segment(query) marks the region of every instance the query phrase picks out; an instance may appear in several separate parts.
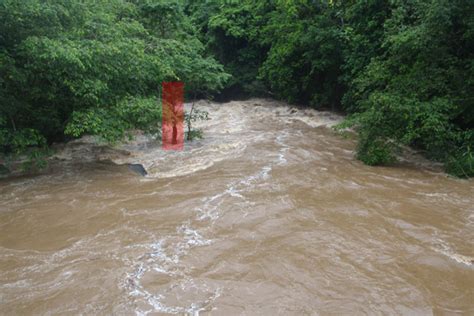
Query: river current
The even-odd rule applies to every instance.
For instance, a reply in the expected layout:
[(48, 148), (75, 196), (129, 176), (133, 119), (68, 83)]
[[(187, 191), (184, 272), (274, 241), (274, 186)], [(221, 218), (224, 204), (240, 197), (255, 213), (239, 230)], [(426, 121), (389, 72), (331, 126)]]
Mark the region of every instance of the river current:
[[(83, 139), (68, 144), (59, 149), (48, 170), (39, 175), (12, 177), (0, 181), (0, 314), (5, 315), (158, 315), (164, 314), (221, 315), (431, 314), (474, 315), (474, 181), (452, 178), (414, 154), (393, 167), (369, 167), (354, 159), (355, 141), (353, 136), (343, 137), (330, 128), (343, 118), (335, 114), (295, 108), (272, 100), (253, 99), (220, 104), (198, 101), (197, 108), (208, 111), (211, 119), (200, 123), (205, 138), (185, 144), (184, 151), (163, 151), (158, 143), (141, 136), (117, 149), (95, 145)], [(149, 174), (144, 178), (129, 170), (125, 163), (142, 163)]]

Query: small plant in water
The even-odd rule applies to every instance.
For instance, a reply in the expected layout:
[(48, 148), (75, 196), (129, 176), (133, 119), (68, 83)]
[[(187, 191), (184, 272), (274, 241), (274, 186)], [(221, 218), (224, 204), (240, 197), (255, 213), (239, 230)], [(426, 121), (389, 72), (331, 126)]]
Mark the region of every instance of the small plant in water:
[(186, 140), (190, 141), (194, 139), (200, 139), (203, 137), (203, 133), (202, 129), (193, 129), (192, 127), (192, 123), (199, 121), (205, 120), (209, 120), (209, 114), (207, 111), (201, 110), (195, 108), (195, 102), (193, 101), (191, 108), (192, 109), (188, 112), (190, 113), (185, 113), (185, 120), (187, 128), (186, 135)]

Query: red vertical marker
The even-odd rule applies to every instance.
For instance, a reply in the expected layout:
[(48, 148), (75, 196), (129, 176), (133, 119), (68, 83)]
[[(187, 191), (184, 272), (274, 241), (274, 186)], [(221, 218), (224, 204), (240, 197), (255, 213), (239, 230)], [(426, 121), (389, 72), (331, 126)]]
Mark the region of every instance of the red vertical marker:
[(183, 102), (184, 98), (184, 83), (180, 82), (162, 82), (162, 148), (165, 150), (182, 150), (184, 146), (184, 106)]

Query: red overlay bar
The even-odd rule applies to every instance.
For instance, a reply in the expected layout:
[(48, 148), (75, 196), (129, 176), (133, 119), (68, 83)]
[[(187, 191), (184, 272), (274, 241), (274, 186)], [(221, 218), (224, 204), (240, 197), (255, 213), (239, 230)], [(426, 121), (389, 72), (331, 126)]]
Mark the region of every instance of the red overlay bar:
[(165, 150), (182, 150), (184, 146), (184, 84), (183, 82), (163, 82), (162, 85), (162, 148)]

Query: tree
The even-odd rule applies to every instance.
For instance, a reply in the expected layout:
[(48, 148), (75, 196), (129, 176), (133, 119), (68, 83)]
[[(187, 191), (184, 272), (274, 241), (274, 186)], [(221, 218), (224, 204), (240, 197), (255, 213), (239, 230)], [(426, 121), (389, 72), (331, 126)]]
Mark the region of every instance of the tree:
[(172, 2), (106, 0), (98, 2), (89, 0), (79, 2), (58, 0), (44, 1), (37, 0), (25, 1), (6, 0), (0, 3), (0, 74), (0, 149), (5, 154), (19, 153), (36, 146), (45, 146), (49, 143), (87, 134), (98, 135), (108, 141), (117, 141), (124, 137), (129, 129), (138, 128), (150, 131), (157, 131), (161, 120), (161, 106), (159, 102), (159, 88), (162, 81), (180, 80), (185, 82), (194, 80), (194, 73), (203, 74), (205, 82), (195, 87), (196, 91), (220, 90), (228, 76), (216, 60), (204, 55), (204, 47), (191, 29), (189, 18), (183, 13), (183, 4)]

